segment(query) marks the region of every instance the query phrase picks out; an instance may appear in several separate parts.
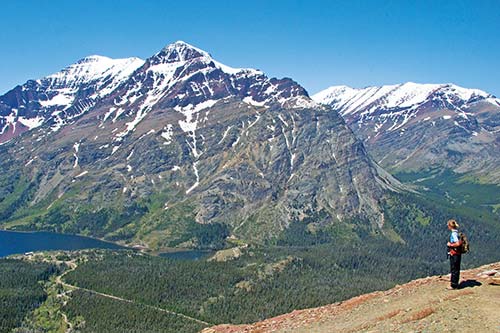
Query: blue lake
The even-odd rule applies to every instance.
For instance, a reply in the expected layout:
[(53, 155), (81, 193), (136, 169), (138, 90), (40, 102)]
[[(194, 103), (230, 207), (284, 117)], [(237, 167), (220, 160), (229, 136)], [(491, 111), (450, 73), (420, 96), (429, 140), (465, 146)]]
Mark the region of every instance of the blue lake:
[(91, 238), (81, 236), (44, 232), (13, 232), (0, 230), (0, 258), (12, 254), (18, 254), (33, 251), (56, 250), (74, 250), (92, 248), (117, 249), (123, 248), (121, 246)]

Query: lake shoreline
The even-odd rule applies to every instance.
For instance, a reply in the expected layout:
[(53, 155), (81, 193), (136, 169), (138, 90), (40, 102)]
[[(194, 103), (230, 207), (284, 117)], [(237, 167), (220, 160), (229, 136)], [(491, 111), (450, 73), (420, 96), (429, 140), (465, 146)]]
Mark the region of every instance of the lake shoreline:
[(35, 252), (57, 250), (63, 250), (68, 251), (93, 248), (110, 249), (134, 250), (131, 248), (123, 245), (93, 237), (72, 234), (58, 233), (47, 231), (17, 231), (0, 229), (0, 258), (14, 254), (20, 254), (30, 252)]
[[(97, 237), (80, 234), (67, 233), (48, 231), (50, 230), (16, 230), (6, 229), (2, 227), (0, 227), (0, 232), (21, 233), (29, 234), (44, 233), (54, 234), (57, 235), (74, 236), (87, 238), (103, 242), (115, 245), (126, 248), (132, 250), (137, 250), (133, 248), (136, 245), (130, 245), (123, 243), (111, 241), (106, 239)], [(148, 249), (147, 247), (144, 248)]]
[[(95, 237), (78, 234), (61, 233), (43, 230), (11, 230), (0, 227), (0, 239), (4, 235), (11, 235), (11, 237), (7, 237), (7, 244), (0, 244), (0, 258), (4, 258), (11, 255), (22, 254), (30, 252), (57, 251), (74, 251), (93, 248), (123, 250), (130, 250), (143, 253), (148, 255), (172, 259), (183, 258), (189, 260), (196, 260), (200, 258), (207, 257), (216, 251), (187, 248), (181, 248), (167, 247), (155, 250), (139, 244), (133, 245), (115, 242)], [(67, 241), (53, 246), (52, 242), (44, 242), (31, 246), (32, 239), (28, 241), (26, 247), (18, 244), (24, 242), (17, 237), (22, 235), (29, 236), (31, 238), (40, 238), (55, 239), (57, 244), (57, 239), (65, 239)], [(84, 242), (97, 242), (82, 247), (76, 244)], [(9, 238), (15, 239), (14, 241), (15, 245), (9, 242)], [(74, 244), (74, 248), (67, 244)], [(24, 239), (25, 242), (29, 239)]]

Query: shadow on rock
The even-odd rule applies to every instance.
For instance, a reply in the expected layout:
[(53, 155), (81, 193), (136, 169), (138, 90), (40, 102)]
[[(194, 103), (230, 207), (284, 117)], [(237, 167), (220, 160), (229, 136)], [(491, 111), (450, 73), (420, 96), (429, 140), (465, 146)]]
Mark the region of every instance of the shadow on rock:
[(483, 284), (481, 283), (476, 280), (467, 280), (462, 282), (461, 282), (459, 286), (459, 289), (467, 288), (471, 288), (475, 287), (480, 286)]

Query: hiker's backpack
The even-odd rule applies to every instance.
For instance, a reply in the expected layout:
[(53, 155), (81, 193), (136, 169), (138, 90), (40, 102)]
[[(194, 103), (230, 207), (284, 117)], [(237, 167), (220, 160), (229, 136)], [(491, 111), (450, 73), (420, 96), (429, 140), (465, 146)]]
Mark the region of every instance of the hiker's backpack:
[(460, 251), (463, 255), (463, 253), (467, 253), (470, 251), (468, 238), (467, 237), (464, 232), (460, 232), (459, 235), (460, 240), (461, 242)]

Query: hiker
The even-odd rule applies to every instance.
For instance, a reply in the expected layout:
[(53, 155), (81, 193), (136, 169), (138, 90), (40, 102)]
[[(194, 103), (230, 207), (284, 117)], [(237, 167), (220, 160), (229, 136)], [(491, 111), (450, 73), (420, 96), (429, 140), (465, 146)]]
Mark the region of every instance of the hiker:
[(451, 284), (447, 289), (451, 290), (459, 288), (460, 270), (461, 258), (461, 240), (458, 232), (459, 224), (454, 220), (452, 219), (447, 222), (448, 229), (451, 231), (450, 239), (447, 243), (448, 249), (448, 253), (450, 260), (450, 270), (451, 276), (450, 280)]

